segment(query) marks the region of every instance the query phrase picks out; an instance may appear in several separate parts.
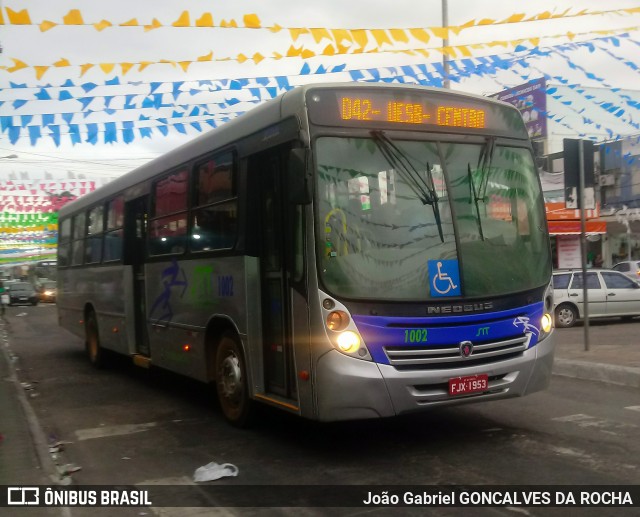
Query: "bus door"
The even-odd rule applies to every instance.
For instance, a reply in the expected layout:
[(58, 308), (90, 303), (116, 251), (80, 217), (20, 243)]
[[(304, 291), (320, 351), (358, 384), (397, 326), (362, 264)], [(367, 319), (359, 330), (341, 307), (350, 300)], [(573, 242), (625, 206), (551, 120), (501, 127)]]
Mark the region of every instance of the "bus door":
[(132, 266), (133, 286), (133, 315), (134, 319), (136, 351), (139, 355), (150, 356), (149, 340), (146, 325), (144, 258), (146, 254), (145, 248), (148, 210), (148, 196), (143, 196), (125, 203), (125, 232), (124, 236), (125, 264)]
[(296, 282), (293, 262), (300, 262), (292, 258), (301, 255), (290, 252), (295, 247), (301, 247), (295, 228), (301, 228), (302, 210), (287, 203), (286, 188), (284, 180), (289, 148), (285, 146), (255, 155), (249, 160), (249, 187), (256, 186), (254, 193), (258, 192), (252, 220), (259, 223), (258, 233), (261, 281), (262, 333), (265, 387), (266, 391), (289, 399), (297, 399), (297, 391), (294, 358), (294, 344), (302, 344), (301, 349), (308, 349), (308, 305), (305, 298)]

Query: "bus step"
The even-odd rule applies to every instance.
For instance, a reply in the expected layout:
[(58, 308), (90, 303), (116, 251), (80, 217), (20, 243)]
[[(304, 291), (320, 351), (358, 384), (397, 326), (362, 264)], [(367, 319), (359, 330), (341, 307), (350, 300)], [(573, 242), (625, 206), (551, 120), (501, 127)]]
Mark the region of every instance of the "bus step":
[(134, 365), (144, 368), (149, 368), (151, 364), (151, 358), (143, 355), (137, 354), (132, 356)]

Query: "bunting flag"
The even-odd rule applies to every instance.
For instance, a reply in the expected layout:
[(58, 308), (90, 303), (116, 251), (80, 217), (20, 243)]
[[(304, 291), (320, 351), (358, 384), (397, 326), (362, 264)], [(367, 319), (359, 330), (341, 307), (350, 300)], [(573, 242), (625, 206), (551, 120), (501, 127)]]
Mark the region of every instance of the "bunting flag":
[[(83, 93), (126, 84), (117, 77), (100, 85), (93, 83), (76, 84), (68, 80), (62, 86), (40, 85), (32, 98), (20, 95), (13, 102), (13, 107), (20, 108), (51, 97), (48, 93), (57, 87), (63, 103), (74, 102), (80, 105), (76, 112), (71, 108), (66, 113), (46, 113), (39, 115), (0, 116), (0, 131), (7, 134), (11, 143), (27, 137), (34, 145), (41, 138), (49, 137), (59, 146), (62, 137), (69, 137), (74, 144), (88, 143), (92, 144), (118, 142), (132, 143), (136, 138), (150, 138), (153, 131), (166, 136), (171, 131), (185, 134), (189, 131), (201, 132), (206, 127), (215, 127), (241, 114), (249, 107), (275, 97), (301, 83), (306, 75), (332, 75), (331, 80), (375, 81), (394, 82), (441, 86), (445, 77), (441, 63), (437, 62), (429, 65), (420, 65), (348, 70), (342, 65), (330, 68), (320, 65), (315, 71), (305, 64), (297, 76), (279, 76), (198, 81), (132, 83), (141, 93), (110, 95), (81, 95), (73, 98), (72, 92)], [(533, 61), (556, 54), (571, 63), (571, 52), (585, 48), (594, 53), (607, 44), (615, 46), (629, 35), (617, 37), (606, 37), (584, 42), (565, 44), (545, 48), (520, 46), (514, 53), (456, 60), (450, 62), (451, 70), (448, 78), (454, 81), (473, 76), (494, 76), (496, 72), (514, 67), (530, 68)], [(620, 103), (600, 102), (599, 106), (634, 128), (639, 127), (632, 117), (627, 117), (621, 103), (625, 104), (626, 111), (639, 110), (638, 103), (620, 93)], [(207, 103), (178, 104), (177, 101), (187, 97), (197, 99), (206, 94), (220, 97)], [(114, 117), (112, 121), (89, 122), (92, 118), (106, 114)], [(609, 86), (604, 79), (581, 69), (588, 78)], [(27, 90), (26, 86), (12, 83), (14, 96), (16, 91)], [(549, 80), (564, 81), (563, 77), (544, 75)], [(0, 100), (8, 90), (0, 90)], [(127, 112), (135, 113), (135, 117), (127, 116)], [(584, 90), (574, 89), (578, 93), (584, 94)]]
[[(1, 65), (0, 68), (12, 73), (31, 68), (36, 72), (36, 78), (41, 79), (50, 68), (80, 67), (80, 77), (90, 69), (98, 67), (105, 73), (111, 73), (116, 66), (120, 67), (124, 75), (134, 67), (141, 71), (153, 65), (180, 67), (185, 73), (193, 63), (214, 62), (236, 62), (240, 64), (252, 62), (256, 65), (265, 60), (277, 60), (295, 58), (306, 60), (316, 57), (324, 57), (342, 55), (362, 55), (401, 54), (409, 56), (429, 58), (433, 50), (453, 59), (473, 56), (475, 50), (498, 47), (518, 49), (526, 44), (538, 45), (541, 38), (522, 38), (511, 40), (498, 40), (470, 45), (457, 45), (443, 46), (439, 44), (424, 47), (394, 48), (393, 40), (380, 36), (373, 45), (366, 45), (368, 41), (353, 40), (347, 45), (342, 44), (345, 40), (341, 39), (339, 43), (333, 42), (326, 44), (323, 48), (314, 50), (302, 44), (300, 46), (290, 45), (288, 49), (279, 52), (273, 51), (269, 57), (257, 51), (250, 55), (240, 53), (233, 56), (213, 57), (213, 51), (196, 59), (178, 61), (166, 59), (130, 62), (74, 64), (64, 57), (51, 65), (31, 65), (17, 58), (9, 57), (8, 59), (13, 62), (12, 66)], [(640, 30), (640, 25), (614, 30), (594, 30), (577, 33), (569, 32), (545, 36), (546, 39), (564, 39), (573, 40), (578, 36), (599, 35), (612, 35)], [(430, 39), (416, 38), (422, 43), (427, 43)]]
[(373, 33), (377, 31), (387, 31), (396, 41), (405, 41), (410, 33), (416, 31), (427, 31), (439, 38), (447, 38), (449, 33), (456, 34), (473, 27), (518, 24), (532, 22), (593, 16), (616, 15), (628, 15), (640, 12), (640, 7), (605, 10), (597, 10), (581, 9), (577, 12), (571, 9), (558, 12), (545, 11), (528, 16), (524, 13), (515, 13), (498, 20), (489, 18), (473, 19), (457, 26), (420, 28), (363, 29), (286, 27), (276, 23), (267, 26), (263, 26), (258, 15), (254, 13), (242, 15), (242, 24), (232, 18), (228, 20), (222, 19), (214, 24), (214, 13), (206, 12), (195, 15), (184, 9), (175, 20), (163, 22), (154, 17), (149, 21), (140, 23), (136, 17), (120, 22), (105, 20), (86, 22), (80, 9), (72, 9), (58, 22), (47, 20), (33, 23), (28, 8), (17, 11), (5, 7), (7, 18), (0, 17), (0, 25), (37, 25), (43, 33), (59, 26), (90, 26), (99, 32), (111, 27), (126, 27), (141, 28), (146, 32), (161, 28), (186, 28), (261, 29), (276, 33), (288, 30), (294, 42), (301, 34), (310, 34), (317, 39), (349, 38), (355, 40), (363, 33)]

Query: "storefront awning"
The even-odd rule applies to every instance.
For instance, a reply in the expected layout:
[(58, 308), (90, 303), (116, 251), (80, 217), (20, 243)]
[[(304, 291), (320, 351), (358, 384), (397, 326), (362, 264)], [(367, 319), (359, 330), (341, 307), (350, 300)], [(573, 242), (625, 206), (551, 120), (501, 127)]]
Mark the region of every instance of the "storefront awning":
[[(548, 226), (550, 235), (579, 235), (581, 232), (581, 221), (548, 221)], [(593, 220), (586, 221), (585, 229), (587, 234), (607, 234), (607, 224), (605, 221)]]

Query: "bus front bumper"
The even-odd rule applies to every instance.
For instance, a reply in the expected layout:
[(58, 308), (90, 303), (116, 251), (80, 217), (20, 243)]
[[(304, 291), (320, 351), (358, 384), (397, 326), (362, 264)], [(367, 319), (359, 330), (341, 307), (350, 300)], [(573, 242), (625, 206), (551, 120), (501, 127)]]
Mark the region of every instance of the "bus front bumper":
[[(550, 382), (555, 346), (553, 333), (546, 339), (525, 351), (520, 357), (471, 368), (409, 371), (399, 371), (393, 366), (365, 361), (346, 356), (335, 350), (327, 353), (318, 360), (317, 371), (317, 418), (322, 421), (330, 421), (388, 417), (407, 413), (424, 411), (431, 408), (490, 400), (502, 399), (522, 396), (545, 389)], [(452, 397), (448, 392), (449, 379), (471, 375), (487, 374), (489, 378), (488, 389), (480, 393)]]

